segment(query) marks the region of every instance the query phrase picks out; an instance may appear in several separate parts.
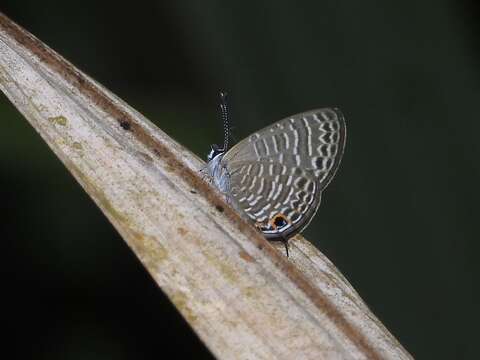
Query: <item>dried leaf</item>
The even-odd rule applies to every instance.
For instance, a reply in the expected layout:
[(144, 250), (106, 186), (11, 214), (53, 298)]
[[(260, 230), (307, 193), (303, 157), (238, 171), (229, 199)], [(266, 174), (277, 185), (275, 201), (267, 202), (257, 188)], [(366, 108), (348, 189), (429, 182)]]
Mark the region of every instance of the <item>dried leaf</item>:
[(110, 220), (155, 280), (211, 351), (219, 358), (279, 358), (294, 359), (301, 358), (406, 359), (411, 357), (372, 314), (342, 275), (322, 254), (303, 238), (298, 237), (292, 241), (291, 255), (288, 259), (270, 244), (226, 204), (221, 197), (202, 180), (199, 171), (204, 164), (184, 147), (174, 141), (128, 105), (69, 63), (30, 34), (0, 14), (0, 87), (12, 102), (38, 132)]

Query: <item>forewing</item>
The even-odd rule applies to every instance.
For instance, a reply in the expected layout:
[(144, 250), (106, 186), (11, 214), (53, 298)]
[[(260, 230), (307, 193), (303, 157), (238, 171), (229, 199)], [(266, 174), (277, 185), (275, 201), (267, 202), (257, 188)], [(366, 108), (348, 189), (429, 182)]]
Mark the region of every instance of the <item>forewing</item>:
[(340, 110), (333, 108), (324, 108), (298, 114), (281, 120), (251, 135), (237, 144), (226, 153), (224, 160), (230, 170), (236, 170), (245, 163), (249, 164), (259, 162), (273, 162), (293, 168), (300, 168), (308, 172), (318, 181), (320, 190), (324, 189), (333, 177), (338, 167), (344, 151), (346, 132), (344, 118)]
[(282, 120), (253, 134), (236, 145), (227, 153), (222, 161), (230, 174), (231, 193), (237, 204), (269, 238), (286, 237), (301, 230), (310, 222), (320, 203), (321, 193), (336, 172), (342, 155), (345, 142), (345, 128), (343, 116), (339, 110), (327, 108), (302, 113)]

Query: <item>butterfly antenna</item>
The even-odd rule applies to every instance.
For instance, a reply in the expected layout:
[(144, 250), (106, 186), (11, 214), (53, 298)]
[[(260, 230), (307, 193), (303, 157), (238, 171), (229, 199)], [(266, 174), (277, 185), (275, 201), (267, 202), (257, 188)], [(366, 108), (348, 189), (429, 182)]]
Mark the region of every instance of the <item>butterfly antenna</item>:
[(229, 129), (229, 135), (230, 139), (234, 141), (235, 143), (238, 142), (238, 138), (235, 134), (236, 127), (234, 126), (230, 126)]
[(221, 98), (220, 107), (223, 124), (224, 130), (224, 140), (223, 151), (227, 151), (228, 149), (228, 145), (230, 134), (229, 120), (228, 111), (228, 106), (226, 98), (228, 93), (220, 91), (220, 100)]

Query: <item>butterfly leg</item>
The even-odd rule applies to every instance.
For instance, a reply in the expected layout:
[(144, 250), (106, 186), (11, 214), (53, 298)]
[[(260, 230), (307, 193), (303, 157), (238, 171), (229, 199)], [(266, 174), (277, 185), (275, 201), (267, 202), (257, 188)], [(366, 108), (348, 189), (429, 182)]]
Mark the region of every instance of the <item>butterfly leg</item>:
[(209, 175), (208, 167), (206, 166), (199, 170), (199, 172), (201, 175), (203, 180), (211, 184), (212, 182), (212, 178), (210, 174)]
[(226, 186), (225, 196), (225, 200), (228, 205), (232, 205), (232, 201), (233, 197), (231, 193), (231, 190), (230, 175), (225, 167), (225, 176), (227, 180), (226, 181), (225, 188)]

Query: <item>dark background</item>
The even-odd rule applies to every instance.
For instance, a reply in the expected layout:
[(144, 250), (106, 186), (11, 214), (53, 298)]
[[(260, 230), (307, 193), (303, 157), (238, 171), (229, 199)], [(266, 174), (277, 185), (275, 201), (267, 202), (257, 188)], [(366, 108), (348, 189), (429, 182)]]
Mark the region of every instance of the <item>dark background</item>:
[[(325, 0), (285, 2), (277, 0), (245, 1), (139, 1), (110, 4), (89, 0), (79, 2), (2, 0), (0, 10), (135, 107), (177, 140), (203, 157), (211, 143), (221, 141), (217, 92), (221, 89), (229, 91), (236, 139), (288, 115), (323, 106), (340, 106), (347, 117), (348, 136), (346, 151), (340, 170), (324, 196), (323, 206), (305, 234), (339, 267), (378, 317), (414, 357), (422, 358), (475, 359), (479, 317), (478, 252), (480, 248), (478, 227), (479, 143), (479, 8), (474, 1), (425, 1)], [(3, 324), (2, 355), (9, 351), (20, 359), (157, 359), (170, 352), (197, 358), (211, 358), (208, 352), (156, 286), (110, 224), (21, 115), (0, 94), (0, 177), (2, 212), (1, 280)]]

